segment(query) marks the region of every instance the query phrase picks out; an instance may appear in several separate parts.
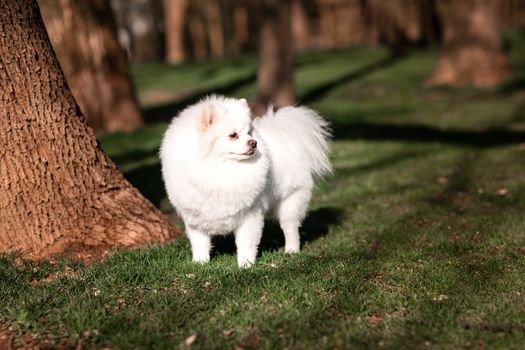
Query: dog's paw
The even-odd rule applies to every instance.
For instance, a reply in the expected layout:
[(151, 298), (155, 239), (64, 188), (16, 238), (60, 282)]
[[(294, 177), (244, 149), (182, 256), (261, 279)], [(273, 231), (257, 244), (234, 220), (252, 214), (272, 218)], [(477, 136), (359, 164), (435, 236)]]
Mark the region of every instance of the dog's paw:
[(300, 249), (300, 247), (298, 246), (285, 246), (285, 253), (290, 254), (292, 254), (299, 253)]
[(201, 264), (205, 264), (209, 262), (210, 261), (210, 257), (208, 253), (208, 255), (203, 254), (201, 255), (193, 255), (193, 262)]
[(249, 268), (255, 263), (255, 259), (252, 259), (244, 257), (238, 257), (237, 261), (238, 263), (238, 267), (241, 268)]

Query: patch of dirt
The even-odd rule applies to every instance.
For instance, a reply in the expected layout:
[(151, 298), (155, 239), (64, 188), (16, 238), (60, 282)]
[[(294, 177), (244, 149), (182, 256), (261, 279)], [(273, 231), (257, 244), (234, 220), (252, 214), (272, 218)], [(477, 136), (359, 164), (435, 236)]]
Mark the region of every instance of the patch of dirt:
[(14, 330), (10, 329), (10, 327), (4, 324), (0, 324), (0, 350), (9, 350), (20, 349), (37, 350), (44, 349), (40, 345), (36, 339), (38, 335), (34, 334), (28, 333), (18, 336)]

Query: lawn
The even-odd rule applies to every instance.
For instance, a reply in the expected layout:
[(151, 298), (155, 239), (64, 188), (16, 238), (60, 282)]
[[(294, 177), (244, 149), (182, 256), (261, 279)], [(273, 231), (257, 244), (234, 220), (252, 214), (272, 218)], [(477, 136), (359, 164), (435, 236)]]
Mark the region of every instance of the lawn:
[[(461, 348), (520, 349), (525, 347), (525, 34), (512, 31), (505, 39), (515, 78), (497, 89), (424, 88), (423, 83), (436, 60), (437, 48), (416, 48), (406, 57), (391, 59), (385, 49), (364, 47), (332, 51), (312, 51), (299, 54), (296, 60), (296, 80), (299, 99), (319, 111), (333, 124), (335, 136), (331, 156), (336, 175), (319, 183), (302, 230), (304, 246), (300, 254), (288, 256), (283, 253), (283, 240), (276, 224), (268, 223), (257, 263), (250, 269), (237, 269), (232, 238), (217, 240), (213, 260), (206, 266), (192, 264), (189, 244), (185, 237), (167, 245), (114, 253), (104, 261), (87, 266), (65, 260), (39, 264), (23, 262), (9, 255), (0, 259), (0, 329), (8, 327), (18, 336), (13, 345), (36, 342), (51, 347), (115, 348), (276, 349), (396, 348)], [(101, 135), (101, 145), (135, 186), (166, 213), (175, 216), (164, 193), (157, 154), (161, 137), (169, 117), (204, 94), (214, 92), (247, 97), (254, 97), (256, 60), (251, 56), (176, 66), (153, 64), (135, 66), (133, 71), (140, 99), (151, 125), (131, 133)]]

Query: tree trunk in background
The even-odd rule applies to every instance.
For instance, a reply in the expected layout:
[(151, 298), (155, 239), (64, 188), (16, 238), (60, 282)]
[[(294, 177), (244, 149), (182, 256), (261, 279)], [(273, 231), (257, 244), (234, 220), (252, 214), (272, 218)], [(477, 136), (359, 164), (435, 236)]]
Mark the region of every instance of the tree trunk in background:
[(377, 36), (377, 41), (386, 43), (394, 55), (402, 55), (407, 52), (409, 43), (418, 40), (421, 36), (421, 29), (418, 8), (418, 0), (391, 0), (387, 1), (379, 0), (370, 0), (365, 3), (371, 20), (368, 22), (375, 28), (372, 30)]
[(333, 9), (334, 13), (335, 25), (335, 41), (337, 47), (345, 47), (352, 43), (352, 33), (354, 25), (359, 26), (359, 22), (353, 23), (349, 21), (351, 15), (352, 9), (352, 3), (355, 1), (342, 1), (338, 0), (340, 1), (335, 1), (335, 5)]
[(166, 61), (173, 64), (182, 62), (185, 58), (184, 35), (185, 22), (187, 17), (188, 0), (164, 0), (165, 23), (166, 33)]
[(190, 33), (193, 58), (197, 60), (202, 60), (208, 57), (206, 34), (206, 30), (205, 21), (204, 21), (201, 7), (199, 6), (200, 2), (196, 3), (195, 0), (189, 8), (189, 17), (188, 21), (189, 25), (189, 33)]
[(388, 44), (394, 55), (402, 55), (407, 51), (411, 43), (422, 41), (428, 38), (436, 38), (436, 25), (433, 8), (433, 0), (318, 0), (319, 16), (322, 46), (330, 48), (335, 47), (344, 47), (354, 44), (376, 44), (380, 42)]
[(164, 35), (161, 24), (163, 23), (164, 12), (162, 6), (162, 0), (111, 0), (112, 7), (114, 11), (121, 45), (125, 48), (131, 61), (136, 62), (145, 62), (160, 61), (164, 59)]
[(525, 27), (525, 0), (508, 0), (506, 1), (502, 1), (501, 7), (503, 28), (509, 28), (516, 27), (521, 28)]
[(336, 46), (336, 15), (334, 1), (332, 0), (318, 0), (320, 21), (320, 31), (321, 37), (322, 47), (327, 48), (332, 48)]
[[(259, 46), (258, 95), (259, 105), (265, 105), (270, 102), (278, 107), (287, 105), (291, 105), (295, 103), (295, 96), (293, 80), (293, 60), (291, 40), (290, 9), (290, 5), (289, 0), (265, 0), (261, 2), (261, 15), (262, 19)], [(260, 107), (256, 108), (260, 111)]]
[(248, 9), (248, 7), (245, 0), (235, 0), (233, 10), (235, 43), (236, 45), (236, 53), (241, 53), (247, 48), (249, 39)]
[(422, 41), (427, 42), (432, 42), (439, 38), (440, 34), (440, 30), (437, 18), (436, 8), (435, 4), (435, 0), (420, 0), (419, 12), (420, 24), (421, 22)]
[(129, 67), (125, 54), (118, 41), (115, 22), (109, 2), (105, 0), (82, 1), (74, 0), (48, 1), (41, 0), (42, 12), (48, 33), (69, 85), (88, 123), (96, 132), (120, 130), (130, 130), (143, 125), (143, 121), (128, 72)]
[(293, 44), (295, 49), (301, 50), (310, 47), (310, 29), (309, 18), (306, 12), (304, 4), (304, 0), (291, 0), (291, 19)]
[(348, 34), (348, 40), (351, 44), (374, 43), (369, 41), (369, 29), (368, 24), (366, 21), (366, 16), (365, 7), (362, 0), (350, 0), (347, 6), (348, 8), (346, 14), (347, 15), (346, 22), (348, 23), (345, 27), (347, 28)]
[(501, 20), (499, 16), (501, 12), (499, 8), (501, 4), (500, 0), (465, 0), (461, 1), (445, 0), (437, 0), (437, 9), (443, 32), (442, 46), (439, 58), (435, 69), (427, 81), (427, 85), (458, 85), (491, 86), (505, 81), (510, 75), (507, 59), (503, 51), (501, 38), (502, 30)]
[(326, 48), (344, 47), (350, 44), (360, 43), (364, 42), (364, 33), (366, 32), (363, 9), (363, 0), (319, 0), (318, 3), (321, 40), (321, 45)]
[(151, 242), (163, 242), (179, 234), (160, 212), (126, 181), (123, 176), (99, 148), (93, 131), (87, 126), (68, 86), (54, 54), (38, 9), (36, 1), (3, 0), (0, 4), (0, 79), (1, 83), (0, 112), (0, 215), (0, 252), (20, 251), (23, 257), (34, 259), (46, 258), (58, 253), (65, 253), (75, 259), (85, 259), (102, 256), (114, 246), (133, 247)]
[(206, 11), (208, 27), (208, 36), (210, 41), (210, 45), (211, 53), (213, 57), (223, 57), (225, 52), (223, 29), (221, 17), (221, 9), (218, 0), (206, 0), (204, 4)]

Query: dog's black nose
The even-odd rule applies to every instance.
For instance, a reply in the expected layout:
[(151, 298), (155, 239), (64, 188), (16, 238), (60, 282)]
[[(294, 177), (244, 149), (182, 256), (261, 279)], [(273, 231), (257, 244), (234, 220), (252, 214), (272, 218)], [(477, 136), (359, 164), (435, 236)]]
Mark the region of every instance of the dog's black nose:
[(257, 146), (257, 141), (253, 139), (252, 139), (248, 141), (248, 145), (253, 149), (255, 149)]

